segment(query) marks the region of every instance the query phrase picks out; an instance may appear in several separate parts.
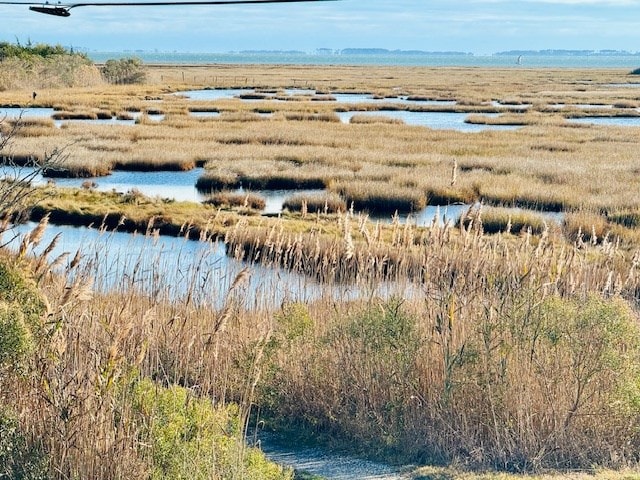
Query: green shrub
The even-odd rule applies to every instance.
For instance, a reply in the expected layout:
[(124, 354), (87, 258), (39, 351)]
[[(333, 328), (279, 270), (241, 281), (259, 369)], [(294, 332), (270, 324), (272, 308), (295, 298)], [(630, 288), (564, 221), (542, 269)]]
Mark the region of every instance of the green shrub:
[(276, 314), (275, 318), (278, 325), (278, 330), (276, 337), (289, 343), (296, 339), (305, 337), (313, 328), (313, 321), (305, 304), (299, 303), (288, 303), (283, 306), (281, 311)]
[(0, 261), (0, 368), (19, 368), (22, 361), (33, 350), (34, 336), (39, 331), (40, 319), (46, 310), (46, 306), (35, 285), (30, 283), (20, 272)]
[(45, 455), (39, 447), (35, 445), (30, 445), (23, 433), (21, 432), (17, 421), (10, 415), (0, 409), (0, 479), (5, 480), (45, 480), (49, 478), (47, 468), (47, 460)]
[(10, 58), (32, 59), (36, 57), (44, 58), (63, 55), (76, 55), (82, 58), (87, 59), (86, 55), (74, 53), (72, 50), (68, 50), (60, 45), (51, 45), (40, 43), (33, 45), (29, 42), (24, 46), (19, 43), (13, 44), (6, 42), (0, 42), (0, 61)]
[(260, 451), (245, 446), (239, 410), (235, 405), (214, 407), (209, 399), (195, 397), (188, 389), (177, 386), (163, 387), (148, 380), (142, 380), (134, 386), (134, 407), (145, 433), (144, 444), (150, 445), (153, 479), (239, 478), (248, 479), (291, 479), (291, 473), (282, 467), (268, 461)]
[(402, 449), (406, 436), (411, 435), (406, 415), (413, 391), (411, 380), (421, 342), (414, 318), (404, 312), (401, 301), (393, 299), (383, 303), (376, 302), (340, 316), (323, 336), (310, 335), (313, 325), (305, 307), (294, 303), (277, 315), (280, 353), (265, 378), (266, 385), (261, 390), (260, 400), (267, 411), (268, 420), (276, 427), (289, 431), (291, 436), (315, 436), (321, 439), (360, 447), (368, 455), (397, 452)]
[(58, 45), (54, 46), (44, 44), (28, 45), (12, 44), (3, 41), (0, 45), (0, 91), (11, 89), (44, 88), (53, 88), (96, 85), (102, 82), (99, 72), (91, 60), (84, 54), (79, 54)]
[(25, 322), (24, 314), (17, 306), (0, 303), (0, 369), (4, 367), (18, 367), (21, 362), (32, 350), (33, 344), (31, 332)]
[(46, 305), (35, 284), (27, 278), (16, 269), (0, 261), (0, 301), (17, 305), (25, 316), (25, 320), (30, 327), (37, 325), (41, 316), (46, 312)]
[(143, 65), (142, 60), (135, 58), (123, 58), (118, 60), (112, 59), (107, 60), (102, 69), (102, 74), (105, 80), (110, 83), (121, 84), (129, 84), (144, 83), (146, 76)]

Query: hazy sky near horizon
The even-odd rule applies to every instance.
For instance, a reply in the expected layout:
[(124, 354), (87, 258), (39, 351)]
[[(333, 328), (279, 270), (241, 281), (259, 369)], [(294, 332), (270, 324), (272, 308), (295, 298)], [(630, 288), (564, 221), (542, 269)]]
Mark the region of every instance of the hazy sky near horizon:
[(460, 51), (484, 54), (507, 50), (576, 49), (598, 50), (607, 49), (640, 51), (640, 0), (342, 0), (340, 1), (292, 4), (156, 7), (84, 7), (73, 9), (71, 17), (65, 18), (37, 14), (20, 5), (0, 5), (0, 41), (43, 42), (101, 51), (146, 50), (197, 52), (222, 52), (246, 50), (304, 50), (376, 47), (391, 49), (438, 51)]

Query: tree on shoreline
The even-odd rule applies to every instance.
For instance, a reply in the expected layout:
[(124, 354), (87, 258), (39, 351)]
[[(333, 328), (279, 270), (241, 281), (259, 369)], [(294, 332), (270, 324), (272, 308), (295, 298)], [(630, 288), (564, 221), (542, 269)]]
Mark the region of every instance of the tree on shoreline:
[(15, 89), (53, 88), (96, 85), (102, 83), (102, 78), (98, 69), (85, 53), (78, 53), (59, 45), (37, 44), (33, 45), (29, 42), (25, 45), (0, 42), (0, 91)]

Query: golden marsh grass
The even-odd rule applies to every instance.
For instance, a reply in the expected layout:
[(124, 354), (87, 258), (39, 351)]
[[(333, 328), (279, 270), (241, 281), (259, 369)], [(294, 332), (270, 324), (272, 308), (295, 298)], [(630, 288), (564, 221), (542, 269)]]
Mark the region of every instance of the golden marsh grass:
[[(168, 115), (163, 122), (144, 121), (133, 127), (65, 124), (61, 130), (43, 125), (27, 128), (13, 147), (15, 154), (25, 156), (35, 154), (43, 144), (68, 145), (69, 175), (103, 174), (114, 168), (127, 168), (127, 163), (139, 166), (130, 168), (175, 169), (206, 162), (209, 171), (232, 169), (240, 176), (251, 175), (239, 168), (238, 160), (246, 162), (250, 171), (259, 170), (264, 161), (292, 158), (296, 161), (268, 167), (277, 176), (300, 177), (301, 166), (327, 186), (343, 177), (346, 170), (357, 182), (386, 181), (394, 188), (411, 188), (416, 198), (430, 193), (441, 201), (480, 200), (494, 204), (513, 204), (555, 210), (586, 207), (606, 210), (636, 205), (637, 177), (633, 175), (635, 142), (626, 128), (569, 125), (558, 113), (531, 112), (523, 114), (507, 113), (504, 119), (490, 119), (489, 123), (521, 124), (526, 126), (515, 132), (483, 132), (472, 135), (460, 132), (431, 130), (407, 125), (375, 124), (342, 125), (333, 120), (318, 122), (318, 118), (330, 119), (336, 105), (305, 102), (281, 102), (267, 107), (276, 113), (272, 118), (256, 117), (248, 108), (261, 108), (230, 101), (213, 102), (222, 113), (220, 117), (204, 120), (190, 117), (188, 110), (190, 104), (172, 95), (164, 108)], [(118, 112), (126, 105), (131, 108), (130, 91), (136, 87), (123, 87), (122, 104), (117, 104), (117, 92), (110, 95), (111, 111)], [(456, 185), (450, 186), (450, 166), (455, 158), (461, 166)], [(91, 90), (77, 94), (82, 104), (90, 104)], [(140, 87), (141, 104), (151, 86)], [(515, 82), (523, 72), (513, 72)], [(489, 164), (491, 168), (469, 166)], [(597, 99), (603, 92), (593, 92)], [(458, 99), (467, 95), (460, 91)]]
[[(238, 277), (220, 306), (205, 300), (216, 286), (199, 267), (184, 273), (186, 294), (172, 298), (162, 275), (152, 276), (148, 295), (138, 295), (138, 278), (123, 278), (111, 292), (88, 292), (91, 265), (81, 272), (72, 260), (64, 277), (49, 274), (44, 261), (15, 257), (46, 295), (54, 318), (53, 334), (33, 358), (33, 377), (9, 376), (0, 398), (24, 413), (21, 424), (35, 437), (44, 437), (58, 478), (122, 475), (118, 467), (143, 474), (149, 466), (126, 387), (131, 376), (189, 388), (192, 396), (239, 404), (245, 419), (256, 405), (269, 425), (306, 434), (320, 433), (335, 443), (406, 462), (461, 464), (469, 468), (520, 471), (615, 468), (637, 468), (640, 358), (638, 320), (640, 292), (638, 222), (640, 182), (636, 128), (574, 125), (565, 119), (583, 111), (579, 104), (604, 104), (626, 111), (638, 93), (606, 86), (626, 81), (626, 71), (464, 69), (252, 66), (150, 67), (148, 85), (43, 91), (43, 105), (64, 105), (64, 110), (164, 111), (164, 121), (145, 120), (136, 125), (37, 125), (37, 135), (19, 135), (10, 147), (22, 159), (56, 145), (64, 145), (69, 171), (108, 173), (111, 169), (143, 164), (150, 169), (169, 169), (172, 164), (203, 165), (210, 190), (242, 187), (321, 186), (342, 200), (402, 208), (417, 210), (427, 203), (480, 202), (484, 206), (458, 225), (379, 224), (349, 211), (331, 215), (309, 209), (270, 218), (201, 205), (146, 198), (135, 190), (123, 195), (46, 187), (33, 212), (63, 222), (94, 223), (147, 233), (151, 240), (159, 232), (223, 240), (227, 255), (254, 265), (302, 273), (323, 287), (337, 287), (344, 296), (323, 295), (305, 303), (242, 304), (243, 286), (251, 267)], [(193, 103), (170, 93), (204, 86), (257, 87), (262, 91), (304, 86), (326, 93), (369, 92), (379, 96), (402, 94), (457, 101), (457, 108), (474, 115), (503, 111), (507, 122), (523, 121), (521, 130), (466, 133), (388, 123), (341, 124), (331, 119), (342, 104), (306, 101), (243, 103), (236, 99)], [(562, 228), (552, 228), (530, 213), (517, 219), (512, 210), (491, 210), (486, 205), (530, 207), (564, 213)], [(190, 108), (215, 108), (221, 116), (204, 120), (189, 115)], [(444, 479), (450, 474), (436, 469), (423, 473)], [(560, 103), (574, 106), (565, 113), (549, 106)], [(258, 117), (256, 110), (270, 110), (272, 118)], [(519, 114), (492, 102), (522, 108)], [(7, 98), (20, 98), (25, 92), (14, 91)]]

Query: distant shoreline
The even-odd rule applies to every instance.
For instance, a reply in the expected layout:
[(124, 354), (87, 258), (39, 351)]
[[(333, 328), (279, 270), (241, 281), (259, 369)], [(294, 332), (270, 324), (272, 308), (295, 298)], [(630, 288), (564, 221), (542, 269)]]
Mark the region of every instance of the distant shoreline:
[(586, 55), (568, 54), (554, 55), (550, 54), (534, 55), (504, 52), (499, 54), (485, 55), (434, 53), (435, 54), (415, 53), (398, 54), (391, 52), (380, 53), (328, 54), (316, 53), (310, 54), (286, 52), (212, 53), (182, 53), (132, 52), (88, 52), (87, 54), (95, 63), (103, 63), (110, 59), (133, 57), (140, 58), (145, 64), (193, 66), (236, 65), (264, 65), (375, 66), (440, 67), (539, 68), (578, 68), (603, 69), (618, 68), (632, 70), (640, 66), (640, 54), (617, 55), (611, 54)]

